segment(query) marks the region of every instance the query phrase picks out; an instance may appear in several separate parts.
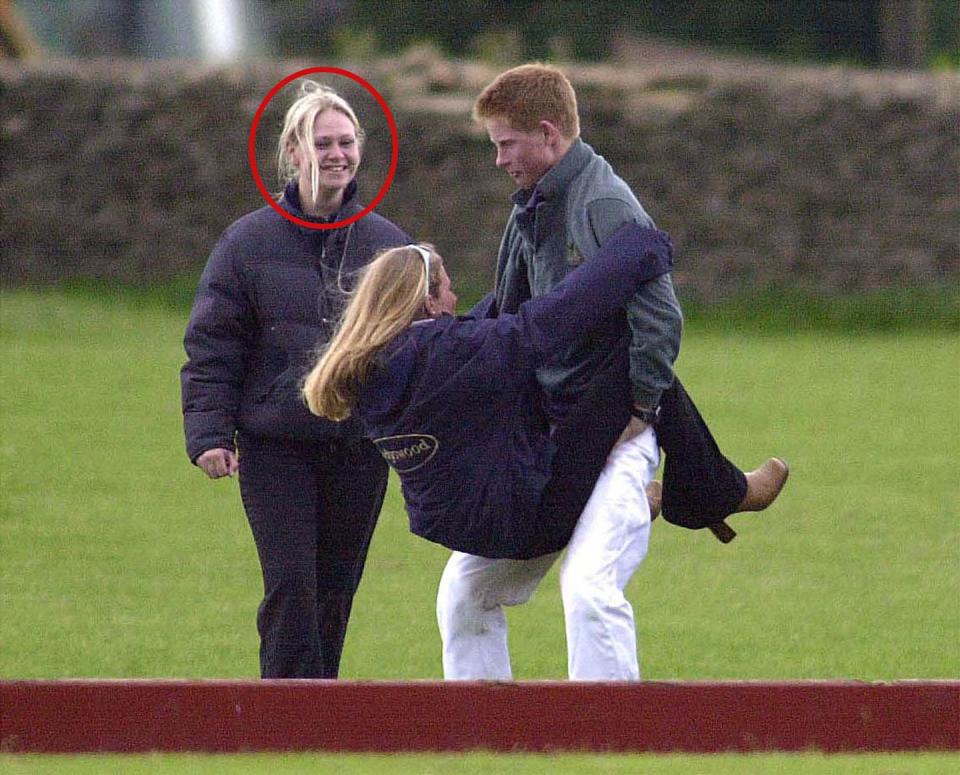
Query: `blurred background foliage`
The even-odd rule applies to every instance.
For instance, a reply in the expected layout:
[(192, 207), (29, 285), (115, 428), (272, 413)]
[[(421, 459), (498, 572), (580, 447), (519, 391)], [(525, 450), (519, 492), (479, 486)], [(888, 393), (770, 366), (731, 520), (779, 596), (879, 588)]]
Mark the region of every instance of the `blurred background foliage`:
[[(4, 23), (4, 51), (35, 48), (50, 54), (74, 56), (210, 57), (203, 40), (218, 36), (221, 55), (230, 53), (223, 43), (232, 37), (243, 56), (302, 57), (326, 60), (359, 60), (424, 44), (434, 45), (446, 55), (501, 61), (544, 59), (596, 61), (612, 58), (632, 39), (651, 37), (792, 62), (834, 62), (867, 67), (960, 68), (960, 0), (687, 0), (683, 4), (670, 0), (482, 0), (384, 2), (380, 0), (60, 0), (14, 0), (22, 24)], [(25, 29), (33, 42), (20, 43), (16, 25)]]
[[(688, 0), (682, 4), (671, 0), (593, 0), (587, 3), (564, 0), (464, 0), (443, 5), (426, 0), (398, 3), (359, 0), (348, 5), (349, 26), (372, 33), (378, 46), (392, 51), (415, 42), (436, 42), (448, 55), (487, 55), (499, 45), (510, 48), (511, 59), (549, 58), (601, 60), (613, 55), (617, 41), (631, 35), (652, 36), (694, 44), (796, 60), (831, 60), (868, 66), (893, 65), (958, 65), (959, 2), (953, 0), (829, 0), (820, 3), (807, 0)], [(272, 6), (291, 8), (299, 4), (290, 0), (273, 0)]]
[[(958, 322), (957, 153), (960, 0), (591, 0), (452, 0), (448, 2), (343, 0), (0, 0), (0, 246), (0, 282), (177, 284), (175, 298), (189, 301), (199, 268), (224, 224), (262, 204), (243, 154), (250, 120), (266, 89), (296, 66), (339, 65), (367, 74), (389, 97), (406, 143), (391, 193), (379, 207), (383, 214), (458, 256), (464, 300), (486, 292), (510, 185), (491, 163), (489, 142), (468, 120), (472, 99), (497, 70), (534, 58), (557, 60), (577, 83), (586, 132), (680, 244), (688, 262), (676, 278), (688, 311), (721, 322), (732, 307), (715, 314), (713, 305), (741, 294), (749, 305), (734, 317), (786, 322), (830, 320), (830, 327), (937, 320), (954, 331)], [(390, 144), (378, 107), (365, 115), (368, 124), (368, 170), (385, 170)], [(422, 191), (445, 191), (431, 207), (421, 207)], [(271, 163), (267, 149), (259, 162), (261, 172)]]

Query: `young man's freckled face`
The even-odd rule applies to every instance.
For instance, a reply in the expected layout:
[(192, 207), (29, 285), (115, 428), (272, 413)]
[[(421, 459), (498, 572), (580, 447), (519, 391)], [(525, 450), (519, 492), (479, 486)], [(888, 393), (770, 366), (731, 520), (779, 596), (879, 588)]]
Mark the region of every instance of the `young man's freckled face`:
[(523, 131), (514, 129), (504, 121), (490, 118), (484, 125), (489, 136), (496, 149), (496, 166), (505, 169), (520, 189), (531, 189), (555, 163), (554, 155), (541, 130)]

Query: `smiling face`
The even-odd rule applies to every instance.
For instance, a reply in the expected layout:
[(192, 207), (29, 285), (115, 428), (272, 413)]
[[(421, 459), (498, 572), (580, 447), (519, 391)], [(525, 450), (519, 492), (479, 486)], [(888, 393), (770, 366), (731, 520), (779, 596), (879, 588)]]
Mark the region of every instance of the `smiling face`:
[(289, 151), (292, 162), (297, 169), (302, 204), (309, 210), (309, 203), (313, 202), (313, 180), (316, 180), (316, 201), (321, 210), (330, 210), (322, 204), (334, 202), (338, 206), (342, 201), (343, 191), (355, 176), (360, 162), (360, 150), (356, 129), (350, 118), (338, 110), (332, 108), (321, 111), (316, 117), (313, 134), (313, 149), (316, 161), (316, 178), (312, 174), (313, 160), (308, 150), (300, 146), (291, 147)]
[(521, 189), (530, 190), (562, 157), (571, 144), (564, 140), (551, 122), (541, 121), (538, 127), (530, 132), (514, 129), (504, 119), (489, 119), (483, 123), (492, 143), (496, 148), (496, 166), (504, 169)]

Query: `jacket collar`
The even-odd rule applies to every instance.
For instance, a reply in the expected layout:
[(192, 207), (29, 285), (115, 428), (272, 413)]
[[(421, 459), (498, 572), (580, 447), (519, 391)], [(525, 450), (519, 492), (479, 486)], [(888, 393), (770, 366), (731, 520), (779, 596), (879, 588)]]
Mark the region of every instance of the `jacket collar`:
[(294, 179), (286, 184), (280, 203), (282, 208), (291, 214), (299, 218), (316, 223), (330, 223), (342, 220), (355, 214), (362, 209), (359, 201), (357, 180), (353, 179), (346, 188), (343, 201), (339, 210), (332, 216), (326, 218), (310, 216), (303, 211), (300, 196), (298, 181)]
[(529, 209), (544, 201), (548, 201), (563, 193), (572, 180), (579, 174), (595, 155), (592, 148), (578, 137), (574, 141), (567, 153), (537, 183), (532, 190), (519, 190), (512, 195), (512, 200), (515, 205)]

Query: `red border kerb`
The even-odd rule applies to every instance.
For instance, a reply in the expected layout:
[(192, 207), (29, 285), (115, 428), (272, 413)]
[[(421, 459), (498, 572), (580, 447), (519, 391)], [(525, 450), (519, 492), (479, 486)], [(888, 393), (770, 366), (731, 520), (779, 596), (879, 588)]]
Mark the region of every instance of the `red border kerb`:
[[(305, 227), (320, 230), (339, 228), (350, 224), (364, 217), (376, 207), (386, 194), (392, 184), (398, 162), (398, 149), (399, 143), (396, 123), (387, 103), (371, 84), (351, 71), (335, 67), (314, 67), (303, 69), (293, 73), (282, 80), (273, 87), (260, 104), (252, 122), (248, 139), (248, 158), (252, 174), (257, 187), (268, 204), (284, 218)], [(270, 100), (285, 86), (296, 79), (314, 73), (331, 73), (349, 78), (364, 87), (377, 101), (384, 113), (390, 130), (392, 147), (391, 160), (385, 180), (377, 194), (363, 210), (348, 218), (330, 223), (317, 223), (300, 218), (282, 209), (266, 188), (259, 173), (257, 165), (255, 149), (256, 132), (265, 109)]]
[(901, 681), (881, 684), (850, 681), (731, 682), (612, 682), (607, 684), (568, 682), (369, 682), (324, 680), (206, 681), (160, 680), (72, 680), (60, 681), (0, 681), (0, 753), (67, 753), (173, 751), (219, 752), (311, 750), (373, 752), (485, 750), (503, 752), (604, 751), (608, 752), (703, 753), (817, 750), (826, 753), (882, 751), (960, 751), (960, 681)]

